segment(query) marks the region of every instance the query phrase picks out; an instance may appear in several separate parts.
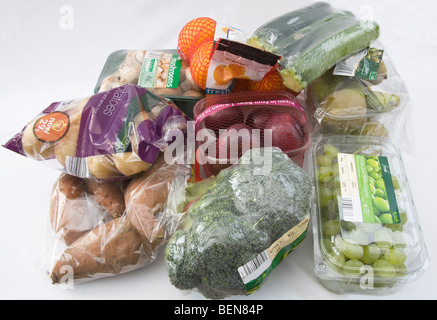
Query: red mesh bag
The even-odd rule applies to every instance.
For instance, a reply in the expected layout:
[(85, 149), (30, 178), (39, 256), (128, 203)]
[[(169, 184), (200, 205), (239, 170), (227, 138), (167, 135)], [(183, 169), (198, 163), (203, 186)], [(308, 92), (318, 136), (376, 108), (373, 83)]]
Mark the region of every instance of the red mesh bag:
[[(311, 141), (311, 132), (305, 112), (292, 94), (281, 91), (258, 92), (250, 91), (220, 95), (211, 95), (199, 101), (194, 108), (196, 131), (197, 145), (196, 159), (203, 165), (206, 176), (216, 175), (223, 169), (237, 162), (239, 157), (249, 148), (277, 146), (296, 163), (302, 167), (305, 152)], [(206, 135), (204, 129), (209, 129), (208, 133), (215, 137), (215, 150), (207, 145), (211, 146), (213, 140), (198, 138)]]

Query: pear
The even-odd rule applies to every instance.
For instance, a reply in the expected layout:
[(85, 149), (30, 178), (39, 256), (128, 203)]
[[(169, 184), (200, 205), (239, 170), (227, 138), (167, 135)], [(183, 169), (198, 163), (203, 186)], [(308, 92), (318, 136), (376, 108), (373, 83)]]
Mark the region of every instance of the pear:
[(326, 97), (336, 90), (340, 89), (344, 81), (345, 77), (333, 75), (333, 67), (312, 83), (313, 90), (316, 98), (319, 103), (325, 102)]
[(361, 86), (358, 81), (351, 80), (346, 83), (345, 87), (330, 94), (322, 104), (326, 114), (335, 118), (346, 118), (360, 116), (365, 116), (367, 108), (366, 99), (365, 95)]

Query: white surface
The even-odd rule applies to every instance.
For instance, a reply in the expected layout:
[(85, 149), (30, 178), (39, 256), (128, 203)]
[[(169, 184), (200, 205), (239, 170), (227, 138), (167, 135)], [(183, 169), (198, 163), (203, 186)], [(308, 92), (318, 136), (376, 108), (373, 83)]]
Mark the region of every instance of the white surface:
[[(0, 68), (2, 76), (0, 80), (0, 143), (4, 143), (24, 126), (29, 120), (52, 102), (91, 94), (107, 56), (117, 49), (133, 49), (176, 48), (178, 32), (191, 19), (205, 15), (249, 32), (268, 20), (286, 12), (305, 5), (310, 1), (189, 1), (67, 1), (73, 10), (73, 29), (63, 29), (65, 15), (59, 11), (64, 2), (54, 1), (24, 1), (0, 0)], [(183, 295), (169, 283), (162, 254), (155, 263), (141, 270), (76, 286), (74, 290), (63, 290), (52, 285), (44, 271), (38, 268), (45, 251), (50, 192), (59, 172), (0, 147), (1, 168), (0, 173), (0, 199), (2, 206), (0, 217), (0, 299), (203, 299), (199, 294)], [(358, 15), (369, 13), (370, 8), (381, 28), (381, 41), (389, 52), (399, 72), (405, 81), (415, 105), (409, 119), (415, 156), (405, 159), (408, 176), (431, 259), (427, 272), (417, 281), (403, 286), (395, 293), (382, 297), (388, 299), (437, 299), (437, 266), (435, 259), (437, 236), (437, 217), (435, 203), (437, 176), (435, 162), (437, 158), (435, 84), (437, 41), (437, 3), (431, 0), (409, 1), (347, 1), (330, 1), (335, 6), (351, 10)], [(236, 297), (235, 299), (372, 299), (374, 296), (350, 294), (339, 295), (329, 292), (319, 284), (313, 272), (312, 251), (312, 237), (311, 232), (303, 244), (277, 267), (259, 291), (247, 297)]]

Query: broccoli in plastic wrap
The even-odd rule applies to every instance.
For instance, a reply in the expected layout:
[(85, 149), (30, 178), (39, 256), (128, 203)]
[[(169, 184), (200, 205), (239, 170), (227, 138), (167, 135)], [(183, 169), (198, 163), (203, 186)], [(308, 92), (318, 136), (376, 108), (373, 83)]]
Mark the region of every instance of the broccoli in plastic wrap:
[[(221, 171), (217, 176), (187, 187), (187, 202), (197, 197), (198, 201), (191, 201), (184, 223), (174, 234), (167, 245), (165, 255), (168, 272), (171, 283), (180, 290), (196, 290), (209, 299), (221, 299), (234, 295), (247, 295), (258, 289), (261, 283), (258, 283), (254, 289), (248, 289), (248, 284), (243, 278), (240, 269), (255, 259), (291, 229), (309, 217), (312, 189), (311, 179), (305, 171), (293, 162), (278, 147), (247, 151), (239, 160), (239, 164)], [(262, 153), (266, 154), (267, 149), (270, 149), (271, 159), (268, 172), (260, 173), (263, 165), (259, 160)], [(298, 241), (300, 243), (306, 235), (306, 225)], [(292, 250), (288, 250), (279, 257), (279, 262)], [(261, 282), (267, 277), (268, 273), (264, 273)]]

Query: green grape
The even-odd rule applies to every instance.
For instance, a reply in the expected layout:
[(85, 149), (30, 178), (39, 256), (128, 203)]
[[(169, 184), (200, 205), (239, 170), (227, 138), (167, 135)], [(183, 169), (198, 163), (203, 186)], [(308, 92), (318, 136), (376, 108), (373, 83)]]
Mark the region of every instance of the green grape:
[(323, 252), (328, 253), (333, 252), (333, 247), (334, 245), (331, 239), (331, 237), (323, 236), (322, 239), (321, 244), (321, 248)]
[(367, 172), (369, 173), (373, 172), (374, 168), (371, 166), (367, 165), (366, 168)]
[(395, 277), (396, 273), (396, 269), (394, 265), (393, 265), (389, 262), (383, 259), (380, 259), (375, 262), (374, 261), (373, 267), (375, 274), (376, 275), (382, 278), (391, 278)]
[(353, 231), (357, 229), (356, 224), (352, 222), (344, 220), (341, 220), (340, 223), (342, 229), (347, 232)]
[(334, 220), (339, 218), (339, 214), (338, 205), (337, 201), (334, 199), (332, 200), (331, 200), (324, 206), (322, 207), (321, 205), (321, 211), (322, 217), (326, 220)]
[(342, 236), (338, 235), (335, 238), (335, 245), (344, 256), (350, 259), (360, 259), (363, 255), (363, 249), (361, 245), (357, 244), (351, 243), (342, 238)]
[(342, 272), (343, 264), (344, 266), (346, 260), (343, 254), (338, 252), (333, 251), (329, 253), (328, 252), (326, 262), (328, 266), (332, 269), (340, 272), (341, 270)]
[(347, 275), (352, 277), (356, 277), (360, 276), (361, 272), (361, 268), (365, 265), (360, 260), (352, 259), (347, 261), (346, 261), (343, 266), (343, 272)]
[(368, 175), (369, 183), (370, 184), (375, 185), (375, 181), (376, 181), (373, 177), (369, 176)]
[(366, 164), (372, 168), (372, 171), (378, 171), (379, 167), (379, 163), (375, 160), (370, 158), (366, 160)]
[(375, 189), (374, 188), (375, 192), (373, 194), (377, 197), (378, 197), (386, 199), (386, 192), (384, 190), (377, 188), (374, 187)]
[(406, 256), (404, 252), (400, 249), (395, 248), (391, 248), (385, 252), (384, 259), (389, 262), (393, 265), (403, 265), (406, 260)]
[(357, 228), (363, 231), (364, 232), (373, 234), (374, 232), (382, 227), (380, 224), (376, 223), (357, 223)]
[(364, 231), (360, 230), (355, 230), (348, 232), (344, 232), (342, 235), (345, 240), (350, 243), (354, 244), (363, 245), (361, 246), (369, 244), (369, 239), (367, 235)]
[(328, 188), (324, 186), (320, 186), (322, 187), (319, 187), (319, 196), (320, 206), (322, 207), (326, 207), (330, 202), (330, 201), (334, 199), (334, 197), (331, 190)]
[(386, 224), (385, 227), (386, 227), (395, 232), (397, 232), (395, 231), (401, 232), (403, 231), (403, 227), (401, 223), (393, 223), (391, 224)]
[(379, 248), (383, 249), (387, 249), (393, 246), (393, 241), (391, 235), (392, 231), (389, 229), (385, 228), (381, 228), (381, 229), (376, 230), (374, 234), (374, 241)]
[(400, 189), (400, 185), (399, 181), (396, 176), (392, 175), (391, 174), (392, 180), (392, 181), (394, 189)]
[(331, 144), (326, 144), (324, 147), (324, 151), (326, 155), (332, 159), (336, 158), (338, 154), (338, 149), (334, 146)]
[(330, 181), (334, 178), (334, 175), (332, 167), (319, 167), (316, 171), (318, 181), (324, 183), (326, 183)]
[(381, 212), (387, 212), (391, 209), (390, 208), (388, 201), (384, 199), (379, 197), (374, 197), (376, 198), (372, 198), (372, 201), (375, 208)]
[(396, 275), (400, 277), (404, 276), (408, 274), (408, 270), (405, 264), (401, 264), (403, 265), (397, 265), (395, 266), (396, 270)]
[(378, 246), (374, 244), (369, 244), (371, 245), (365, 246), (363, 248), (363, 255), (362, 259), (361, 259), (364, 263), (369, 264), (373, 263), (379, 259), (381, 255), (381, 250)]
[(323, 155), (319, 155), (316, 160), (319, 167), (328, 167), (332, 166), (332, 160), (329, 156)]
[(340, 233), (341, 231), (340, 224), (338, 220), (327, 220), (329, 221), (325, 221), (322, 225), (323, 234), (327, 236), (334, 236)]
[(407, 223), (408, 219), (408, 216), (406, 212), (404, 211), (403, 211), (399, 213), (401, 222), (400, 224), (403, 226)]
[(381, 178), (375, 180), (375, 187), (378, 189), (380, 189), (384, 191), (385, 194), (386, 192), (386, 187), (383, 179)]
[(374, 185), (373, 184), (369, 184), (369, 187), (371, 194), (375, 196), (376, 194), (376, 189)]
[(379, 216), (379, 220), (380, 218), (381, 223), (386, 224), (392, 224), (394, 223), (392, 215), (389, 213), (384, 213)]
[(382, 175), (380, 172), (376, 172), (374, 171), (368, 174), (370, 175), (368, 176), (372, 177), (375, 181), (379, 179), (381, 179)]

